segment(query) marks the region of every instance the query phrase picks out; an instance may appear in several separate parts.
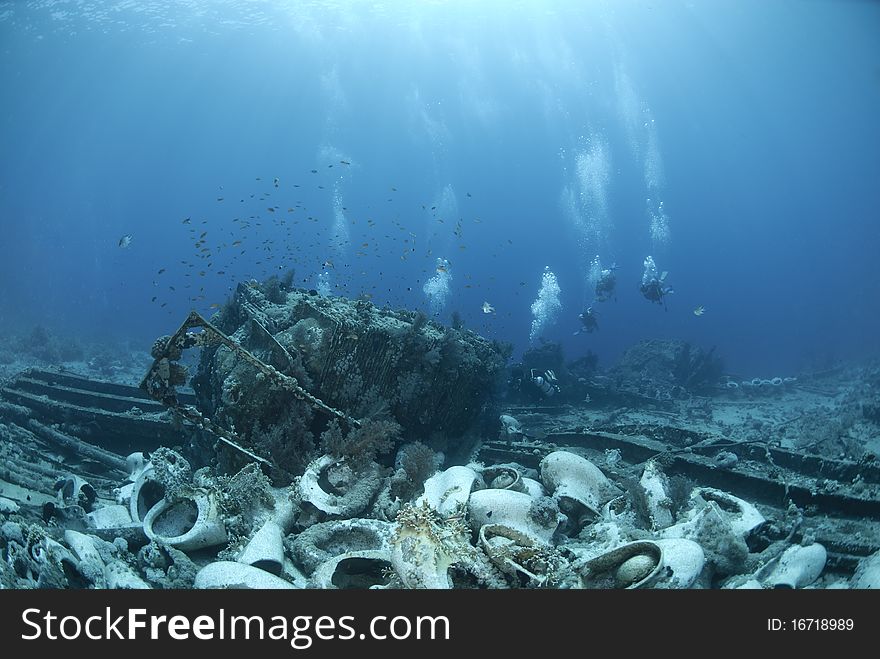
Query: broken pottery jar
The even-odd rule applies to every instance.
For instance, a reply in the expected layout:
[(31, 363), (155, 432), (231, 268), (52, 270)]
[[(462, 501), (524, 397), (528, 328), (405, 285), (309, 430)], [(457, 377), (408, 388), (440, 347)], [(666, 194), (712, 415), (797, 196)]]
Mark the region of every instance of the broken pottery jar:
[(424, 502), (442, 516), (447, 517), (456, 513), (466, 506), (478, 475), (471, 467), (461, 466), (453, 466), (432, 476), (425, 481), (424, 492), (416, 501), (417, 507)]
[(129, 473), (125, 484), (113, 490), (118, 504), (129, 506), (132, 494), (135, 487), (135, 483), (142, 472), (151, 465), (143, 452), (135, 452), (126, 457), (126, 467)]
[(567, 526), (568, 533), (575, 533), (587, 523), (597, 517), (603, 504), (620, 493), (610, 480), (592, 462), (578, 455), (565, 451), (556, 451), (547, 455), (540, 463), (540, 471), (543, 484), (557, 501), (560, 509), (569, 519)]
[(718, 489), (706, 487), (696, 487), (692, 492), (690, 496), (693, 504), (697, 507), (703, 502), (715, 502), (733, 532), (744, 538), (767, 521), (753, 504), (726, 492)]
[(56, 491), (56, 499), (59, 505), (64, 506), (80, 506), (87, 512), (91, 511), (94, 504), (97, 498), (97, 493), (93, 486), (84, 479), (77, 475), (71, 475), (57, 481), (55, 485)]
[(695, 542), (684, 539), (636, 541), (621, 546), (588, 560), (581, 570), (581, 587), (589, 589), (642, 589), (685, 589), (693, 585), (702, 571), (705, 560), (702, 548)]
[(416, 589), (452, 589), (454, 585), (450, 572), (451, 568), (469, 562), (473, 548), (469, 543), (468, 528), (460, 517), (442, 518), (427, 505), (416, 506), (406, 505), (398, 515), (390, 545), (391, 563), (395, 573), (405, 587)]
[(535, 543), (534, 539), (518, 531), (499, 524), (486, 524), (479, 529), (479, 543), (484, 552), (496, 567), (506, 574), (521, 579), (525, 578), (525, 583), (534, 586), (544, 585), (557, 565), (548, 552), (548, 546)]
[(324, 454), (309, 465), (299, 481), (298, 488), (302, 500), (324, 515), (332, 517), (352, 517), (360, 513), (371, 503), (382, 484), (382, 480), (378, 465), (372, 463), (365, 470), (356, 472), (343, 460)]
[(129, 495), (129, 511), (131, 519), (136, 522), (143, 522), (148, 512), (165, 497), (165, 487), (159, 480), (152, 465), (148, 465), (139, 472)]
[(405, 587), (413, 589), (451, 589), (453, 585), (448, 572), (456, 561), (455, 555), (437, 534), (432, 529), (400, 525), (397, 530), (391, 544), (391, 565)]
[(524, 491), (534, 499), (546, 496), (546, 491), (542, 484), (538, 481), (527, 477), (523, 477), (522, 482), (524, 486)]
[[(54, 539), (44, 536), (29, 546), (29, 555), (32, 562), (31, 566), (37, 577), (36, 588), (48, 588), (57, 587), (76, 579), (80, 576), (79, 565), (80, 561), (72, 551)], [(61, 583), (55, 582), (53, 575), (56, 572), (64, 575)]]
[(509, 465), (493, 465), (481, 469), (480, 473), (485, 483), (488, 488), (509, 490), (519, 492), (528, 493), (528, 489), (522, 475), (518, 469)]
[(351, 551), (335, 556), (321, 564), (315, 571), (312, 577), (312, 581), (315, 587), (325, 589), (358, 589), (381, 588), (386, 587), (388, 583), (388, 573), (393, 569), (391, 557), (391, 552), (387, 549)]
[(485, 489), (472, 493), (468, 505), (471, 524), (476, 530), (487, 524), (501, 525), (518, 532), (529, 538), (537, 545), (548, 545), (562, 518), (558, 514), (544, 515), (537, 514), (536, 500), (527, 494), (510, 490), (492, 489)]
[(227, 536), (224, 522), (215, 496), (209, 492), (197, 490), (188, 496), (181, 496), (172, 500), (164, 499), (150, 509), (144, 520), (144, 531), (149, 539), (185, 551), (196, 550), (227, 543)]
[(95, 588), (106, 588), (106, 583), (104, 576), (105, 564), (100, 555), (95, 544), (95, 537), (72, 530), (65, 530), (64, 535), (64, 540), (79, 560), (78, 570), (85, 577), (90, 580)]
[(749, 552), (748, 547), (742, 535), (735, 530), (729, 518), (716, 501), (707, 502), (699, 497), (693, 500), (699, 507), (689, 511), (685, 520), (659, 531), (658, 537), (665, 539), (687, 539), (697, 542), (705, 551), (707, 560), (716, 576), (736, 575), (746, 568)]
[(321, 565), (334, 558), (349, 552), (374, 551), (388, 551), (396, 527), (394, 523), (373, 519), (354, 518), (343, 520), (334, 520), (315, 524), (295, 536), (290, 543), (290, 550), (294, 559), (308, 575), (314, 573)]

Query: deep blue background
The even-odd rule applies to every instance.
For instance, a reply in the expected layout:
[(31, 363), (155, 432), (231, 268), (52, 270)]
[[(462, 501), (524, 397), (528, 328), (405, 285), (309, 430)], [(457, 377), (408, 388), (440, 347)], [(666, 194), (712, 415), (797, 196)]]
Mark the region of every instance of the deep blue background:
[[(740, 0), (724, 2), (300, 2), (226, 1), (134, 3), (86, 0), (79, 2), (0, 2), (0, 331), (25, 331), (35, 323), (92, 337), (129, 338), (144, 345), (175, 328), (192, 306), (208, 313), (237, 282), (294, 265), (298, 283), (312, 287), (325, 259), (333, 260), (332, 281), (347, 295), (370, 293), (378, 304), (428, 308), (422, 287), (438, 256), (450, 259), (453, 289), (441, 319), (458, 309), (472, 329), (527, 347), (533, 302), (545, 264), (556, 273), (562, 290), (563, 312), (545, 336), (563, 341), (572, 359), (592, 348), (606, 366), (638, 338), (671, 337), (717, 347), (732, 372), (768, 378), (877, 353), (880, 316), (880, 8), (877, 3)], [(590, 297), (584, 274), (596, 254), (620, 265), (618, 300), (600, 305), (599, 333), (573, 337), (578, 314)], [(676, 289), (665, 312), (638, 295), (642, 259), (651, 252)], [(577, 165), (596, 147), (604, 148), (604, 211), (587, 192)], [(646, 198), (663, 200), (671, 233), (665, 244), (652, 243)], [(333, 239), (335, 194), (344, 212), (349, 241), (343, 249)], [(206, 231), (211, 259), (198, 259), (189, 228)], [(662, 166), (662, 178), (646, 179), (649, 162)], [(448, 185), (458, 209), (438, 203)], [(251, 217), (250, 228), (241, 231), (231, 219)], [(128, 250), (116, 245), (124, 233), (134, 237)], [(495, 316), (480, 312), (484, 300), (498, 309)], [(573, 213), (563, 202), (567, 188), (575, 200)]]

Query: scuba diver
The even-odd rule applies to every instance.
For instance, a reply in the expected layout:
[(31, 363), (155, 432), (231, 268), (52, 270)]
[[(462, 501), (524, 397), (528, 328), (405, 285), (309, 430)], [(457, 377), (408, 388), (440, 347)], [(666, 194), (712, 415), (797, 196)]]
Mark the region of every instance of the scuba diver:
[(591, 333), (599, 329), (598, 322), (598, 314), (593, 309), (592, 305), (578, 316), (582, 324), (582, 327), (574, 332), (573, 335), (578, 335), (582, 333)]
[(540, 391), (543, 396), (548, 398), (553, 396), (561, 391), (554, 371), (548, 370), (541, 372), (534, 368), (530, 370), (530, 379), (533, 385)]
[(617, 268), (617, 264), (613, 264), (610, 268), (601, 270), (600, 274), (595, 287), (596, 301), (603, 302), (611, 298), (614, 294), (616, 286), (616, 276), (615, 271)]
[(644, 262), (644, 270), (642, 280), (639, 289), (645, 298), (652, 302), (662, 304), (666, 308), (664, 297), (669, 294), (674, 293), (673, 288), (665, 283), (668, 272), (664, 271), (658, 278), (657, 273), (657, 269), (652, 257), (648, 256)]

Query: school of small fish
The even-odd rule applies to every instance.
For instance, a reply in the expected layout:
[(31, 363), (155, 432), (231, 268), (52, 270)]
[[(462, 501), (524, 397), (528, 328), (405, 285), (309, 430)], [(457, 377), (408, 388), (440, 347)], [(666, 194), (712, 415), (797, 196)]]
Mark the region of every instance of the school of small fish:
[[(316, 274), (327, 273), (334, 291), (346, 296), (373, 299), (380, 295), (397, 306), (412, 307), (424, 281), (438, 272), (448, 271), (446, 265), (436, 266), (437, 245), (453, 242), (444, 251), (466, 251), (466, 220), (462, 217), (444, 217), (436, 204), (418, 203), (407, 210), (401, 202), (406, 191), (391, 184), (380, 197), (358, 210), (329, 202), (340, 172), (352, 171), (352, 159), (343, 159), (312, 169), (298, 182), (293, 175), (255, 177), (250, 191), (231, 190), (232, 186), (218, 185), (214, 212), (190, 213), (178, 220), (193, 249), (190, 256), (170, 263), (154, 263), (150, 302), (178, 314), (183, 303), (192, 308), (219, 309), (240, 281), (264, 281), (273, 275), (280, 277), (291, 271), (298, 275), (293, 284), (311, 290)], [(461, 270), (465, 289), (478, 289), (495, 284), (495, 276), (484, 282)], [(487, 256), (497, 258), (503, 249), (513, 244), (512, 238), (500, 239)], [(422, 239), (402, 217), (415, 218), (420, 228), (426, 224), (430, 228)], [(391, 255), (409, 270), (407, 276), (386, 265)], [(119, 238), (119, 247), (128, 248), (132, 241), (131, 234)], [(482, 314), (496, 314), (494, 306), (484, 302)], [(474, 198), (471, 192), (465, 192), (468, 202)], [(472, 218), (473, 224), (481, 224), (481, 218)]]
[[(448, 260), (438, 259), (437, 245), (443, 244), (446, 257), (452, 249), (467, 250), (465, 218), (443, 217), (437, 204), (419, 203), (411, 207), (400, 200), (407, 197), (394, 186), (389, 186), (390, 195), (356, 210), (339, 204), (335, 193), (331, 204), (326, 190), (337, 190), (338, 175), (325, 182), (321, 170), (352, 171), (352, 160), (342, 158), (336, 163), (308, 170), (308, 182), (273, 176), (266, 180), (255, 176), (253, 192), (230, 191), (220, 184), (215, 200), (216, 212), (190, 214), (179, 220), (192, 246), (192, 255), (171, 264), (156, 264), (151, 302), (164, 308), (171, 302), (177, 303), (167, 313), (180, 313), (183, 301), (190, 307), (217, 310), (239, 282), (262, 282), (274, 275), (282, 278), (289, 273), (301, 275), (293, 284), (310, 290), (316, 275), (322, 273), (340, 295), (373, 299), (379, 294), (394, 306), (413, 307), (412, 291), (421, 292), (421, 283), (438, 273), (449, 272)], [(494, 275), (480, 282), (464, 268), (455, 268), (464, 289), (486, 289), (490, 294), (496, 283)], [(488, 246), (472, 257), (483, 263), (515, 243), (507, 236), (493, 244), (482, 237), (481, 244)], [(387, 266), (389, 255), (396, 253), (402, 263), (414, 262), (418, 273), (392, 274)], [(417, 220), (419, 225), (432, 227), (420, 241), (400, 215)], [(485, 300), (481, 306), (482, 316), (496, 316), (496, 307)], [(118, 247), (128, 249), (134, 240), (131, 233), (118, 239)], [(700, 305), (693, 310), (694, 316), (702, 316), (706, 309)], [(478, 226), (484, 221), (478, 216), (469, 221)], [(465, 203), (472, 204), (473, 195), (468, 190)], [(315, 202), (325, 209), (322, 214), (314, 210)], [(525, 280), (512, 293), (519, 296)], [(353, 256), (344, 258), (349, 249)], [(329, 251), (335, 258), (325, 258)]]

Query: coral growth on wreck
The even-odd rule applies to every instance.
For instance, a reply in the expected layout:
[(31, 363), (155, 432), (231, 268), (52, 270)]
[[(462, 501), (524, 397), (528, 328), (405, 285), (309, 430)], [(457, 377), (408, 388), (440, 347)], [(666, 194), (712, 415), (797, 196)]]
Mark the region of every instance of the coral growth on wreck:
[[(444, 327), (419, 313), (378, 308), (366, 300), (320, 297), (298, 289), (288, 290), (285, 280), (259, 285), (241, 285), (232, 300), (213, 318), (218, 327), (264, 363), (297, 380), (300, 386), (330, 406), (363, 421), (360, 428), (334, 424), (324, 413), (280, 388), (226, 346), (205, 349), (193, 384), (202, 411), (221, 426), (234, 431), (243, 444), (275, 464), (275, 481), (290, 482), (314, 457), (317, 443), (326, 452), (348, 459), (353, 468), (363, 466), (394, 447), (402, 438), (415, 438), (439, 431), (448, 437), (460, 436), (477, 425), (491, 403), (506, 358), (502, 344), (488, 342), (472, 332)], [(217, 458), (230, 471), (242, 465), (242, 456), (228, 455)]]

